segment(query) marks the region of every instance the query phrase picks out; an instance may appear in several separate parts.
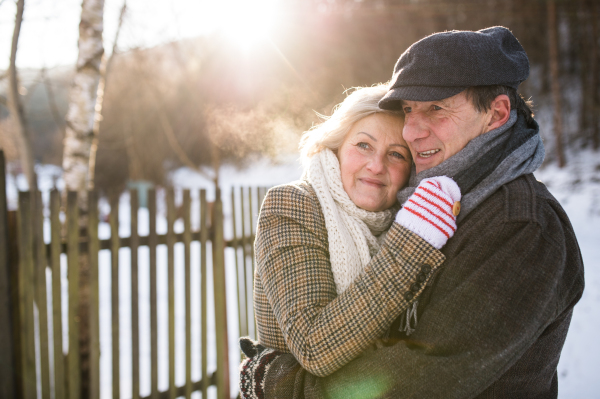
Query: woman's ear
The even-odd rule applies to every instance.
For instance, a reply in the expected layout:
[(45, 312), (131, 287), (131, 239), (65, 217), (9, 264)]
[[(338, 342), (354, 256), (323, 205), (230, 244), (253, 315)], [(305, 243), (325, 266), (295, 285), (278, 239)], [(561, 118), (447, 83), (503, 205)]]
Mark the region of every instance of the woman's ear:
[(490, 108), (490, 120), (488, 124), (488, 131), (495, 129), (505, 124), (509, 120), (511, 110), (510, 105), (510, 100), (508, 96), (504, 94), (500, 94), (492, 102)]

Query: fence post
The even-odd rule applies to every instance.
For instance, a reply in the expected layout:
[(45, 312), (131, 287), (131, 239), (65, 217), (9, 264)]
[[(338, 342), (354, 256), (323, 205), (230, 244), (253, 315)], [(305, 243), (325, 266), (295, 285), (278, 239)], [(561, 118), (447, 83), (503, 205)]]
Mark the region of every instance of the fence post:
[(34, 329), (33, 301), (34, 273), (32, 217), (31, 192), (19, 192), (18, 232), (19, 246), (21, 250), (19, 254), (18, 279), (18, 287), (20, 323), (21, 346), (20, 350), (21, 354), (21, 380), (23, 396), (24, 399), (35, 399), (37, 394), (36, 373), (35, 364)]
[(99, 245), (98, 230), (99, 219), (98, 204), (98, 196), (97, 192), (92, 190), (88, 192), (88, 228), (87, 232), (88, 242), (88, 261), (90, 277), (89, 319), (90, 333), (90, 399), (100, 399), (100, 342), (99, 333), (100, 327), (99, 322), (99, 293), (98, 260)]
[(14, 348), (16, 346), (13, 340), (13, 320), (12, 312), (14, 308), (14, 304), (11, 297), (11, 274), (9, 250), (8, 215), (6, 193), (6, 174), (4, 153), (0, 149), (0, 320), (4, 320), (0, 325), (0, 397), (5, 398), (16, 398), (16, 393), (14, 383), (16, 366)]
[(185, 373), (186, 377), (185, 388), (185, 399), (191, 399), (192, 391), (192, 379), (191, 370), (192, 366), (191, 335), (191, 247), (191, 199), (190, 190), (184, 190), (183, 195), (183, 211), (184, 231), (183, 235), (185, 270), (185, 354), (186, 364)]
[(132, 399), (139, 399), (139, 380), (140, 376), (139, 367), (140, 350), (139, 339), (139, 297), (138, 250), (139, 244), (138, 221), (138, 211), (139, 207), (138, 190), (134, 189), (130, 191), (130, 221), (131, 231), (130, 235), (131, 239), (130, 243), (131, 257), (131, 332), (132, 380), (132, 391), (131, 395)]
[(50, 220), (51, 228), (50, 255), (50, 260), (52, 272), (52, 295), (53, 317), (53, 346), (54, 360), (53, 364), (54, 368), (54, 387), (55, 399), (63, 399), (68, 396), (66, 394), (65, 359), (63, 348), (62, 309), (61, 265), (60, 261), (61, 253), (61, 235), (62, 227), (59, 216), (60, 210), (60, 193), (55, 189), (50, 192)]
[(50, 399), (50, 375), (48, 331), (48, 315), (46, 279), (47, 257), (46, 245), (44, 241), (43, 228), (44, 219), (43, 212), (44, 207), (41, 192), (37, 191), (32, 194), (33, 210), (33, 234), (35, 250), (34, 276), (35, 290), (34, 298), (38, 311), (38, 334), (39, 350), (38, 367), (41, 372), (40, 378), (41, 394), (41, 399)]
[(174, 247), (176, 239), (174, 231), (175, 215), (174, 192), (173, 188), (166, 189), (167, 219), (167, 263), (168, 285), (168, 342), (169, 384), (168, 395), (169, 399), (176, 399), (175, 369), (175, 299), (174, 268)]
[(115, 194), (110, 201), (110, 211), (109, 220), (111, 232), (110, 244), (111, 256), (111, 295), (112, 355), (112, 395), (113, 399), (120, 399), (120, 338), (119, 285), (119, 257), (120, 239), (118, 234), (119, 220), (119, 195)]
[(208, 238), (208, 233), (207, 218), (208, 214), (207, 209), (208, 205), (206, 199), (206, 190), (201, 188), (200, 193), (200, 269), (201, 279), (200, 283), (201, 301), (201, 307), (200, 311), (201, 319), (201, 379), (202, 383), (201, 390), (203, 399), (207, 398), (207, 394), (209, 385), (209, 378), (207, 369), (208, 359), (208, 348), (207, 333), (208, 329), (207, 316), (208, 312), (207, 299), (207, 255), (206, 250)]
[(68, 284), (68, 329), (69, 339), (68, 344), (67, 395), (71, 399), (80, 397), (81, 387), (81, 378), (79, 340), (79, 282), (80, 278), (79, 259), (79, 209), (77, 199), (77, 192), (68, 191), (67, 196), (67, 207), (66, 211), (67, 227), (67, 262)]
[[(241, 266), (239, 260), (237, 230), (236, 207), (235, 187), (232, 187), (231, 194), (231, 214), (233, 235), (232, 244), (234, 254), (236, 273), (237, 305), (238, 303), (238, 315), (239, 337), (246, 335), (245, 320), (246, 322), (245, 307), (245, 292), (246, 282), (244, 279), (240, 284), (240, 276)], [(243, 354), (240, 350), (240, 356), (243, 360)]]
[(148, 189), (148, 196), (149, 230), (148, 247), (149, 251), (150, 297), (150, 336), (151, 358), (151, 399), (158, 399), (158, 345), (158, 321), (157, 288), (157, 250), (156, 215), (156, 193), (155, 189)]
[(226, 292), (225, 280), (224, 249), (223, 220), (223, 212), (220, 189), (216, 187), (216, 196), (213, 211), (213, 229), (214, 235), (212, 245), (213, 257), (213, 277), (215, 304), (215, 318), (217, 353), (217, 397), (220, 399), (230, 399), (229, 372), (229, 357), (227, 327)]

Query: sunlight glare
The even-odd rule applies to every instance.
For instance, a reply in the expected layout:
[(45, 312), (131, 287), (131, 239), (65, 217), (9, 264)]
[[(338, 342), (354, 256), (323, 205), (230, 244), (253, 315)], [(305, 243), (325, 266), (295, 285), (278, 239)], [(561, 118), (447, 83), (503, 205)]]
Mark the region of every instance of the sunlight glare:
[(249, 51), (254, 45), (268, 37), (271, 30), (275, 23), (276, 13), (277, 1), (273, 0), (259, 0), (250, 2), (246, 0), (234, 0), (225, 2), (219, 29), (235, 44), (245, 51)]

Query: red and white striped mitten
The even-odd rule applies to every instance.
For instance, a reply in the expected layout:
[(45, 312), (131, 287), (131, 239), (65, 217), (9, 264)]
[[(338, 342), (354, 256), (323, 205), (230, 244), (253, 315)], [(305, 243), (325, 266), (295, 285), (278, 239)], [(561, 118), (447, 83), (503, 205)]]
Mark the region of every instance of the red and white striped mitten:
[(461, 194), (460, 189), (453, 179), (445, 176), (439, 176), (422, 180), (418, 187), (405, 203), (396, 216), (396, 222), (418, 235), (437, 249), (442, 248), (457, 229), (456, 220), (460, 207)]

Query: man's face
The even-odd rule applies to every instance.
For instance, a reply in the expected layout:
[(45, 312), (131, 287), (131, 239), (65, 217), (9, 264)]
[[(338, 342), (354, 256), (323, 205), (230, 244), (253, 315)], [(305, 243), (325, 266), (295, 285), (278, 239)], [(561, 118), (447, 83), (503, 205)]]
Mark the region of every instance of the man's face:
[(405, 113), (405, 122), (403, 130), (403, 136), (411, 150), (417, 173), (438, 165), (463, 149), (470, 140), (488, 131), (491, 118), (491, 111), (478, 113), (464, 91), (456, 95), (442, 100), (422, 102), (418, 101), (403, 101), (402, 107)]

